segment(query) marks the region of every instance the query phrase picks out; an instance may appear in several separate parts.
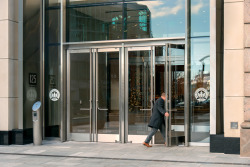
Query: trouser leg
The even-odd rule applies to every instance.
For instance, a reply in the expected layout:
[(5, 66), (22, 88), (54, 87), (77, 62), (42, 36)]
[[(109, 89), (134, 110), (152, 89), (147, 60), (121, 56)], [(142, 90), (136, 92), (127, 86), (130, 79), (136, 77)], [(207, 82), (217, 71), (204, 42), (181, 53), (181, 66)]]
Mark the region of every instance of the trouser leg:
[(160, 131), (164, 139), (164, 141), (166, 141), (165, 136), (166, 135), (165, 132), (165, 125), (163, 123), (160, 129)]
[(153, 136), (154, 136), (158, 129), (152, 128), (151, 131), (147, 137), (145, 141), (145, 143), (149, 143), (151, 141), (152, 137)]

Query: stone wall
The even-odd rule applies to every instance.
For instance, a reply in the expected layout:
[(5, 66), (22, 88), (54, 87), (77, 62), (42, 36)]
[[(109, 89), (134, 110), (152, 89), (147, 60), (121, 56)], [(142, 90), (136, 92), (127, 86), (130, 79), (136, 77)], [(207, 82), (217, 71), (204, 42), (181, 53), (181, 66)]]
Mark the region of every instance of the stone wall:
[(244, 3), (244, 97), (244, 121), (241, 125), (241, 129), (240, 140), (241, 144), (240, 153), (242, 157), (250, 157), (250, 0), (245, 0)]
[[(238, 138), (239, 141), (240, 133), (240, 125), (243, 121), (244, 111), (244, 50), (244, 15), (243, 11), (244, 7), (244, 0), (224, 0), (224, 138)], [(231, 127), (232, 123), (238, 125), (238, 127)]]
[(18, 0), (0, 0), (0, 60), (0, 144), (9, 144), (10, 140), (10, 133), (9, 131), (13, 129), (18, 128), (18, 97), (19, 99), (18, 92), (18, 33)]

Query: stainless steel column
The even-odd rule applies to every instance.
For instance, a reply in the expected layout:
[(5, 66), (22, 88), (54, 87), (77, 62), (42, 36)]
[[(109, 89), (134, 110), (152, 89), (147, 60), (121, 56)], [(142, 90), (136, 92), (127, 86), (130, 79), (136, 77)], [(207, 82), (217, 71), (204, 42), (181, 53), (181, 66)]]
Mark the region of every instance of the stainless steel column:
[(184, 86), (184, 110), (185, 116), (184, 114), (185, 124), (184, 128), (185, 138), (185, 146), (189, 146), (189, 142), (190, 128), (189, 129), (190, 123), (190, 83), (190, 73), (191, 65), (190, 42), (191, 24), (191, 0), (186, 0), (186, 7), (185, 5), (186, 11), (186, 15), (185, 13), (186, 19), (186, 23), (185, 27), (186, 31), (185, 38), (185, 65), (184, 69), (185, 73)]
[(62, 142), (66, 141), (67, 137), (67, 132), (66, 134), (67, 129), (66, 116), (67, 112), (66, 111), (66, 100), (65, 102), (66, 97), (65, 84), (66, 79), (63, 77), (67, 76), (65, 74), (65, 70), (64, 49), (63, 45), (65, 41), (65, 34), (66, 16), (65, 18), (66, 10), (66, 0), (61, 0), (60, 9), (61, 9), (60, 12), (60, 54), (59, 63), (60, 61), (59, 68), (59, 90), (61, 94), (61, 97), (59, 101), (60, 105), (59, 106), (59, 110), (61, 113), (61, 130), (60, 128), (61, 140)]
[(127, 122), (125, 122), (126, 115), (125, 112), (125, 100), (128, 100), (124, 98), (126, 93), (125, 90), (125, 55), (124, 57), (125, 52), (124, 43), (122, 43), (122, 48), (120, 49), (119, 60), (119, 70), (120, 75), (119, 80), (119, 98), (120, 96), (119, 103), (119, 118), (120, 126), (119, 130), (120, 142), (123, 143), (127, 142), (127, 135), (126, 137), (125, 132), (127, 132), (125, 127), (126, 127)]

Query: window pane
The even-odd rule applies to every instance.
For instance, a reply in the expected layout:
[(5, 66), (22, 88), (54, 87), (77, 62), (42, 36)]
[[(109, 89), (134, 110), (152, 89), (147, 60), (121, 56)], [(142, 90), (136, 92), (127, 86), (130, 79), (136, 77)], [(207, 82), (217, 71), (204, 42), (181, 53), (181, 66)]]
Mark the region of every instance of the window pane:
[(191, 142), (199, 142), (208, 143), (210, 134), (209, 135), (210, 125), (210, 95), (209, 97), (210, 91), (210, 47), (209, 43), (210, 39), (208, 38), (196, 38), (191, 40), (191, 126)]
[(210, 0), (191, 0), (191, 35), (192, 37), (197, 36), (210, 36)]
[(88, 0), (82, 1), (70, 0), (67, 5), (67, 42), (88, 41), (108, 40), (129, 39), (152, 38), (174, 37), (185, 36), (185, 0), (179, 0), (175, 1), (169, 0), (159, 0), (145, 1), (131, 0), (119, 1), (109, 0), (111, 1), (103, 0)]

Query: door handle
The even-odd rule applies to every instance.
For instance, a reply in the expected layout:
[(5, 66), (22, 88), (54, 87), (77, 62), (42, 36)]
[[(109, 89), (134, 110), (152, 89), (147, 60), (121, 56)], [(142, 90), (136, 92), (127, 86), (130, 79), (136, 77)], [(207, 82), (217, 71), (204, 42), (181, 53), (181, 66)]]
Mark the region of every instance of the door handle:
[(87, 108), (80, 108), (81, 111), (89, 111), (91, 109)]
[(140, 111), (151, 111), (151, 109), (140, 109)]
[(108, 109), (102, 108), (98, 108), (98, 110), (103, 111), (108, 111)]

